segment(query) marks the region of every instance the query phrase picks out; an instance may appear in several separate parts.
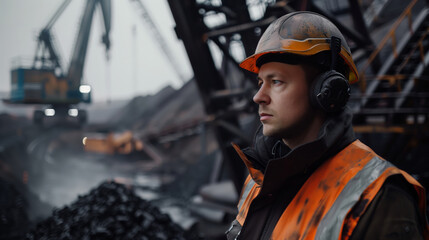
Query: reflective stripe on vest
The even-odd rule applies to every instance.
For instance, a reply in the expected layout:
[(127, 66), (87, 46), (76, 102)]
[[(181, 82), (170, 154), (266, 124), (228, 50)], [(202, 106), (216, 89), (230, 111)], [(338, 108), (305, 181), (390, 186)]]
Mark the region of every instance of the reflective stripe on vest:
[(364, 168), (357, 173), (347, 184), (341, 192), (329, 210), (319, 223), (317, 230), (315, 239), (326, 240), (337, 239), (339, 238), (342, 225), (346, 216), (349, 211), (359, 199), (364, 190), (384, 172), (388, 168), (393, 166), (392, 164), (384, 160), (382, 160), (378, 157), (374, 157), (366, 164)]
[(238, 205), (238, 209), (241, 209), (251, 190), (254, 186), (256, 184), (253, 179), (249, 178), (249, 180), (245, 187), (243, 191), (242, 196), (240, 200)]
[(245, 220), (247, 216), (247, 215), (250, 205), (255, 197), (258, 195), (261, 189), (261, 186), (256, 183), (252, 178), (251, 176), (248, 176), (247, 180), (246, 178), (244, 189), (243, 189), (241, 198), (238, 205), (238, 214), (236, 218), (236, 220), (241, 224), (239, 225), (243, 226)]

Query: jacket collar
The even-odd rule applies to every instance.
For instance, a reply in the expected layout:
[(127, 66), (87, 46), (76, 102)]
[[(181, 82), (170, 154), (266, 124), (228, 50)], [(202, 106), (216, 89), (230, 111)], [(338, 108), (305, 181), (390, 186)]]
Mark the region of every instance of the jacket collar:
[(350, 109), (346, 108), (343, 112), (337, 115), (328, 117), (322, 127), (316, 140), (297, 147), (291, 150), (286, 147), (285, 154), (277, 159), (275, 156), (275, 151), (276, 145), (279, 139), (263, 136), (261, 127), (259, 128), (255, 136), (254, 147), (245, 149), (241, 152), (236, 146), (235, 148), (245, 163), (252, 177), (256, 183), (262, 184), (262, 188), (261, 192), (271, 193), (275, 192), (285, 184), (289, 180), (294, 177), (307, 174), (315, 170), (323, 161), (337, 153), (356, 139), (352, 127), (352, 114)]

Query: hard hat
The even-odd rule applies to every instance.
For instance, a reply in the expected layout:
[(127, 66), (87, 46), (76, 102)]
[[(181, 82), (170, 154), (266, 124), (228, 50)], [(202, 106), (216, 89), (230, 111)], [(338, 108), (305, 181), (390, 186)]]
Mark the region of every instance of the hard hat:
[(256, 63), (260, 57), (268, 53), (287, 53), (302, 56), (312, 56), (325, 51), (330, 51), (330, 42), (332, 36), (341, 39), (341, 49), (339, 53), (345, 64), (348, 76), (346, 76), (350, 84), (358, 81), (358, 73), (352, 58), (350, 49), (344, 37), (336, 26), (325, 17), (316, 13), (305, 11), (300, 11), (287, 14), (272, 22), (261, 37), (258, 43), (255, 53), (241, 62), (240, 67), (247, 70), (255, 73), (259, 73), (259, 68)]

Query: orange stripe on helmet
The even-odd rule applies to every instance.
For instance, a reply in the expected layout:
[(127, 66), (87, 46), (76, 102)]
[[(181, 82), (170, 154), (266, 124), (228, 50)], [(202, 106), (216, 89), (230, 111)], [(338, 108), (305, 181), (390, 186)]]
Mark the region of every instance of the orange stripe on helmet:
[[(257, 53), (245, 59), (240, 65), (240, 67), (247, 70), (255, 73), (259, 73), (259, 69), (256, 65), (257, 59), (263, 55), (270, 53), (287, 53), (305, 56), (311, 56), (324, 51), (330, 51), (330, 44), (328, 38), (307, 38), (309, 39), (302, 40), (286, 39), (280, 40), (281, 44), (280, 49), (265, 50), (262, 52)], [(344, 46), (342, 46), (340, 54), (347, 66), (349, 70), (349, 75), (348, 77), (349, 83), (354, 83), (358, 81), (358, 74), (357, 69), (354, 63), (350, 54)]]

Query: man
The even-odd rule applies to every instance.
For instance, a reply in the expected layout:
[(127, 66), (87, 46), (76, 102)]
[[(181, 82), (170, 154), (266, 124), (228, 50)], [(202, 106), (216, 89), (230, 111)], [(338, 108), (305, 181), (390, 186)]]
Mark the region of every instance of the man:
[(383, 159), (362, 143), (356, 139), (352, 127), (352, 115), (346, 104), (350, 94), (349, 84), (358, 81), (357, 71), (351, 56), (350, 50), (340, 31), (325, 17), (311, 12), (293, 12), (274, 21), (262, 35), (255, 53), (241, 63), (241, 67), (258, 74), (259, 89), (253, 99), (259, 106), (261, 126), (256, 133), (253, 147), (242, 150), (234, 146), (250, 173), (244, 185), (238, 207), (238, 214), (227, 233), (227, 239), (425, 239), (429, 239), (429, 230), (425, 213), (425, 193), (423, 187), (409, 175)]

